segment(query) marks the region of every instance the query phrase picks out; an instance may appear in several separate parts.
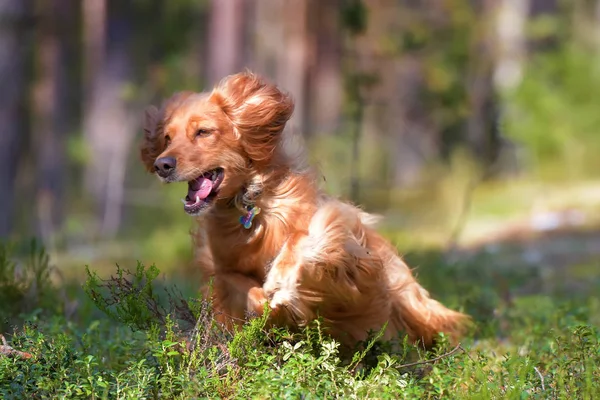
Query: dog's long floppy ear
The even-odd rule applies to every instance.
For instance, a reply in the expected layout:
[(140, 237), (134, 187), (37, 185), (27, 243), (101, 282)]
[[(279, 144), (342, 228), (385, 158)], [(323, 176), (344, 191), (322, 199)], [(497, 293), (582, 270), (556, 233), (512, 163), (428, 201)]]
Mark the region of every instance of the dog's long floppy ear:
[(274, 84), (268, 82), (259, 76), (250, 72), (243, 72), (225, 78), (216, 86), (211, 95), (211, 100), (218, 104), (231, 121), (234, 127), (234, 133), (241, 141), (245, 150), (253, 162), (265, 162), (270, 159), (280, 139), (281, 134), (294, 109), (294, 103), (291, 97), (277, 88)]
[(173, 112), (194, 93), (190, 91), (175, 92), (175, 94), (164, 102), (160, 110), (156, 107), (151, 105), (146, 108), (143, 123), (144, 134), (140, 149), (141, 158), (146, 168), (150, 172), (154, 172), (154, 163), (156, 159), (165, 149), (164, 126), (165, 119), (169, 119)]
[(154, 163), (156, 159), (162, 151), (163, 147), (162, 139), (159, 134), (158, 130), (158, 126), (160, 115), (159, 110), (154, 106), (152, 105), (147, 107), (145, 111), (143, 123), (143, 129), (144, 133), (140, 148), (140, 153), (141, 159), (144, 165), (149, 172), (154, 172)]

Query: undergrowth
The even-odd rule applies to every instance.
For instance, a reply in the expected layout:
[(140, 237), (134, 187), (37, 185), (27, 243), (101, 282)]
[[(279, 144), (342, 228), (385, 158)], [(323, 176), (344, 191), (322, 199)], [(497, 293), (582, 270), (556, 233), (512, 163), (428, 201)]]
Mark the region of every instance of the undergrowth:
[[(33, 271), (50, 271), (47, 257), (38, 257), (41, 263), (22, 264), (23, 274), (16, 276), (16, 263), (6, 248), (2, 248), (2, 315), (10, 319), (13, 329), (0, 353), (0, 399), (44, 398), (127, 399), (158, 398), (350, 398), (430, 398), (509, 398), (595, 398), (600, 392), (600, 333), (596, 326), (600, 309), (600, 302), (595, 298), (567, 301), (539, 295), (522, 296), (512, 300), (509, 307), (499, 307), (502, 295), (488, 296), (486, 308), (496, 316), (475, 316), (479, 329), (457, 346), (450, 345), (443, 334), (436, 349), (425, 351), (402, 340), (394, 344), (377, 342), (378, 333), (354, 352), (349, 352), (328, 336), (319, 321), (299, 333), (266, 328), (266, 316), (250, 318), (240, 330), (230, 331), (216, 322), (210, 304), (191, 296), (186, 297), (175, 288), (159, 289), (157, 268), (139, 265), (131, 272), (118, 267), (113, 277), (102, 279), (89, 269), (76, 318), (70, 318), (57, 306), (39, 311), (32, 303), (62, 296), (47, 274), (37, 274)], [(492, 282), (471, 282), (471, 286), (481, 285), (478, 292), (495, 290)], [(35, 298), (24, 295), (33, 286), (42, 291)], [(457, 275), (468, 281), (468, 273)], [(460, 290), (469, 290), (465, 282)]]

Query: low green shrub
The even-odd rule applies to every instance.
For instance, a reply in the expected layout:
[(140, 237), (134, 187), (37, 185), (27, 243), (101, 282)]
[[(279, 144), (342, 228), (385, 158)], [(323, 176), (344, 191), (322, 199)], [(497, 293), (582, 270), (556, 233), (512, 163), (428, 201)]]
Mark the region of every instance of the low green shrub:
[[(175, 289), (158, 290), (158, 268), (139, 265), (132, 273), (118, 267), (114, 277), (103, 280), (90, 271), (85, 287), (89, 297), (80, 297), (80, 302), (92, 303), (107, 315), (101, 317), (88, 311), (75, 320), (51, 309), (40, 313), (32, 309), (21, 318), (27, 320), (10, 335), (0, 354), (0, 399), (43, 398), (127, 399), (154, 398), (357, 398), (423, 398), (427, 399), (450, 398), (464, 399), (477, 398), (595, 398), (600, 392), (600, 332), (592, 321), (598, 321), (599, 303), (595, 298), (567, 301), (540, 295), (519, 296), (502, 310), (490, 302), (497, 319), (477, 317), (477, 325), (488, 334), (466, 337), (460, 346), (451, 346), (442, 335), (438, 346), (430, 352), (404, 342), (376, 342), (377, 333), (358, 350), (350, 353), (327, 335), (319, 321), (297, 334), (283, 329), (266, 329), (266, 316), (251, 319), (241, 328), (231, 333), (214, 321), (210, 304), (194, 298), (186, 299)], [(493, 281), (463, 273), (465, 292), (470, 285), (494, 291)], [(57, 289), (48, 284), (44, 289), (51, 294)], [(436, 268), (449, 268), (436, 259)], [(81, 306), (82, 312), (91, 308)]]

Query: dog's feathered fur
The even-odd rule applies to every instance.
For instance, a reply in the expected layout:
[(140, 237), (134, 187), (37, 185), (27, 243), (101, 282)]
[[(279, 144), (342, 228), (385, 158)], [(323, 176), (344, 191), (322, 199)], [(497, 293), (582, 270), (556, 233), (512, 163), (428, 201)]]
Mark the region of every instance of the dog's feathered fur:
[[(272, 323), (300, 327), (321, 316), (333, 336), (348, 344), (365, 339), (369, 330), (378, 330), (388, 322), (385, 338), (395, 337), (398, 332), (406, 332), (412, 340), (431, 345), (439, 331), (458, 336), (468, 317), (449, 309), (430, 297), (427, 291), (419, 285), (392, 245), (379, 235), (372, 226), (374, 218), (356, 207), (328, 196), (319, 189), (316, 177), (300, 156), (287, 154), (283, 145), (283, 130), (294, 109), (293, 100), (272, 84), (249, 71), (226, 78), (209, 93), (178, 93), (167, 101), (160, 111), (152, 106), (146, 111), (145, 134), (141, 150), (142, 159), (149, 171), (153, 173), (156, 158), (167, 156), (177, 158), (177, 172), (170, 181), (187, 181), (212, 168), (221, 167), (225, 169), (225, 177), (215, 200), (208, 210), (198, 217), (197, 229), (193, 236), (197, 263), (204, 273), (205, 283), (211, 280), (214, 305), (223, 323), (242, 321), (248, 312), (262, 314), (266, 302), (270, 305)], [(238, 222), (246, 204), (256, 205), (262, 210), (249, 230)], [(205, 127), (213, 134), (198, 138), (194, 134), (198, 127)]]

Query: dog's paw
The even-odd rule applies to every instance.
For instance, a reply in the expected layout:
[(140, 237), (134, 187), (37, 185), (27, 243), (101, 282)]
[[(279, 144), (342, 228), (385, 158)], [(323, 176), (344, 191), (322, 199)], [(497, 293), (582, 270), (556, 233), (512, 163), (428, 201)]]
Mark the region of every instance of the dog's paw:
[(272, 310), (276, 310), (286, 306), (291, 303), (292, 299), (292, 293), (287, 290), (280, 290), (275, 292), (272, 296), (270, 302), (269, 300), (269, 305)]
[(262, 315), (264, 308), (264, 304), (268, 301), (266, 297), (265, 293), (263, 289), (259, 287), (254, 287), (249, 290), (247, 300), (247, 309), (259, 315)]

